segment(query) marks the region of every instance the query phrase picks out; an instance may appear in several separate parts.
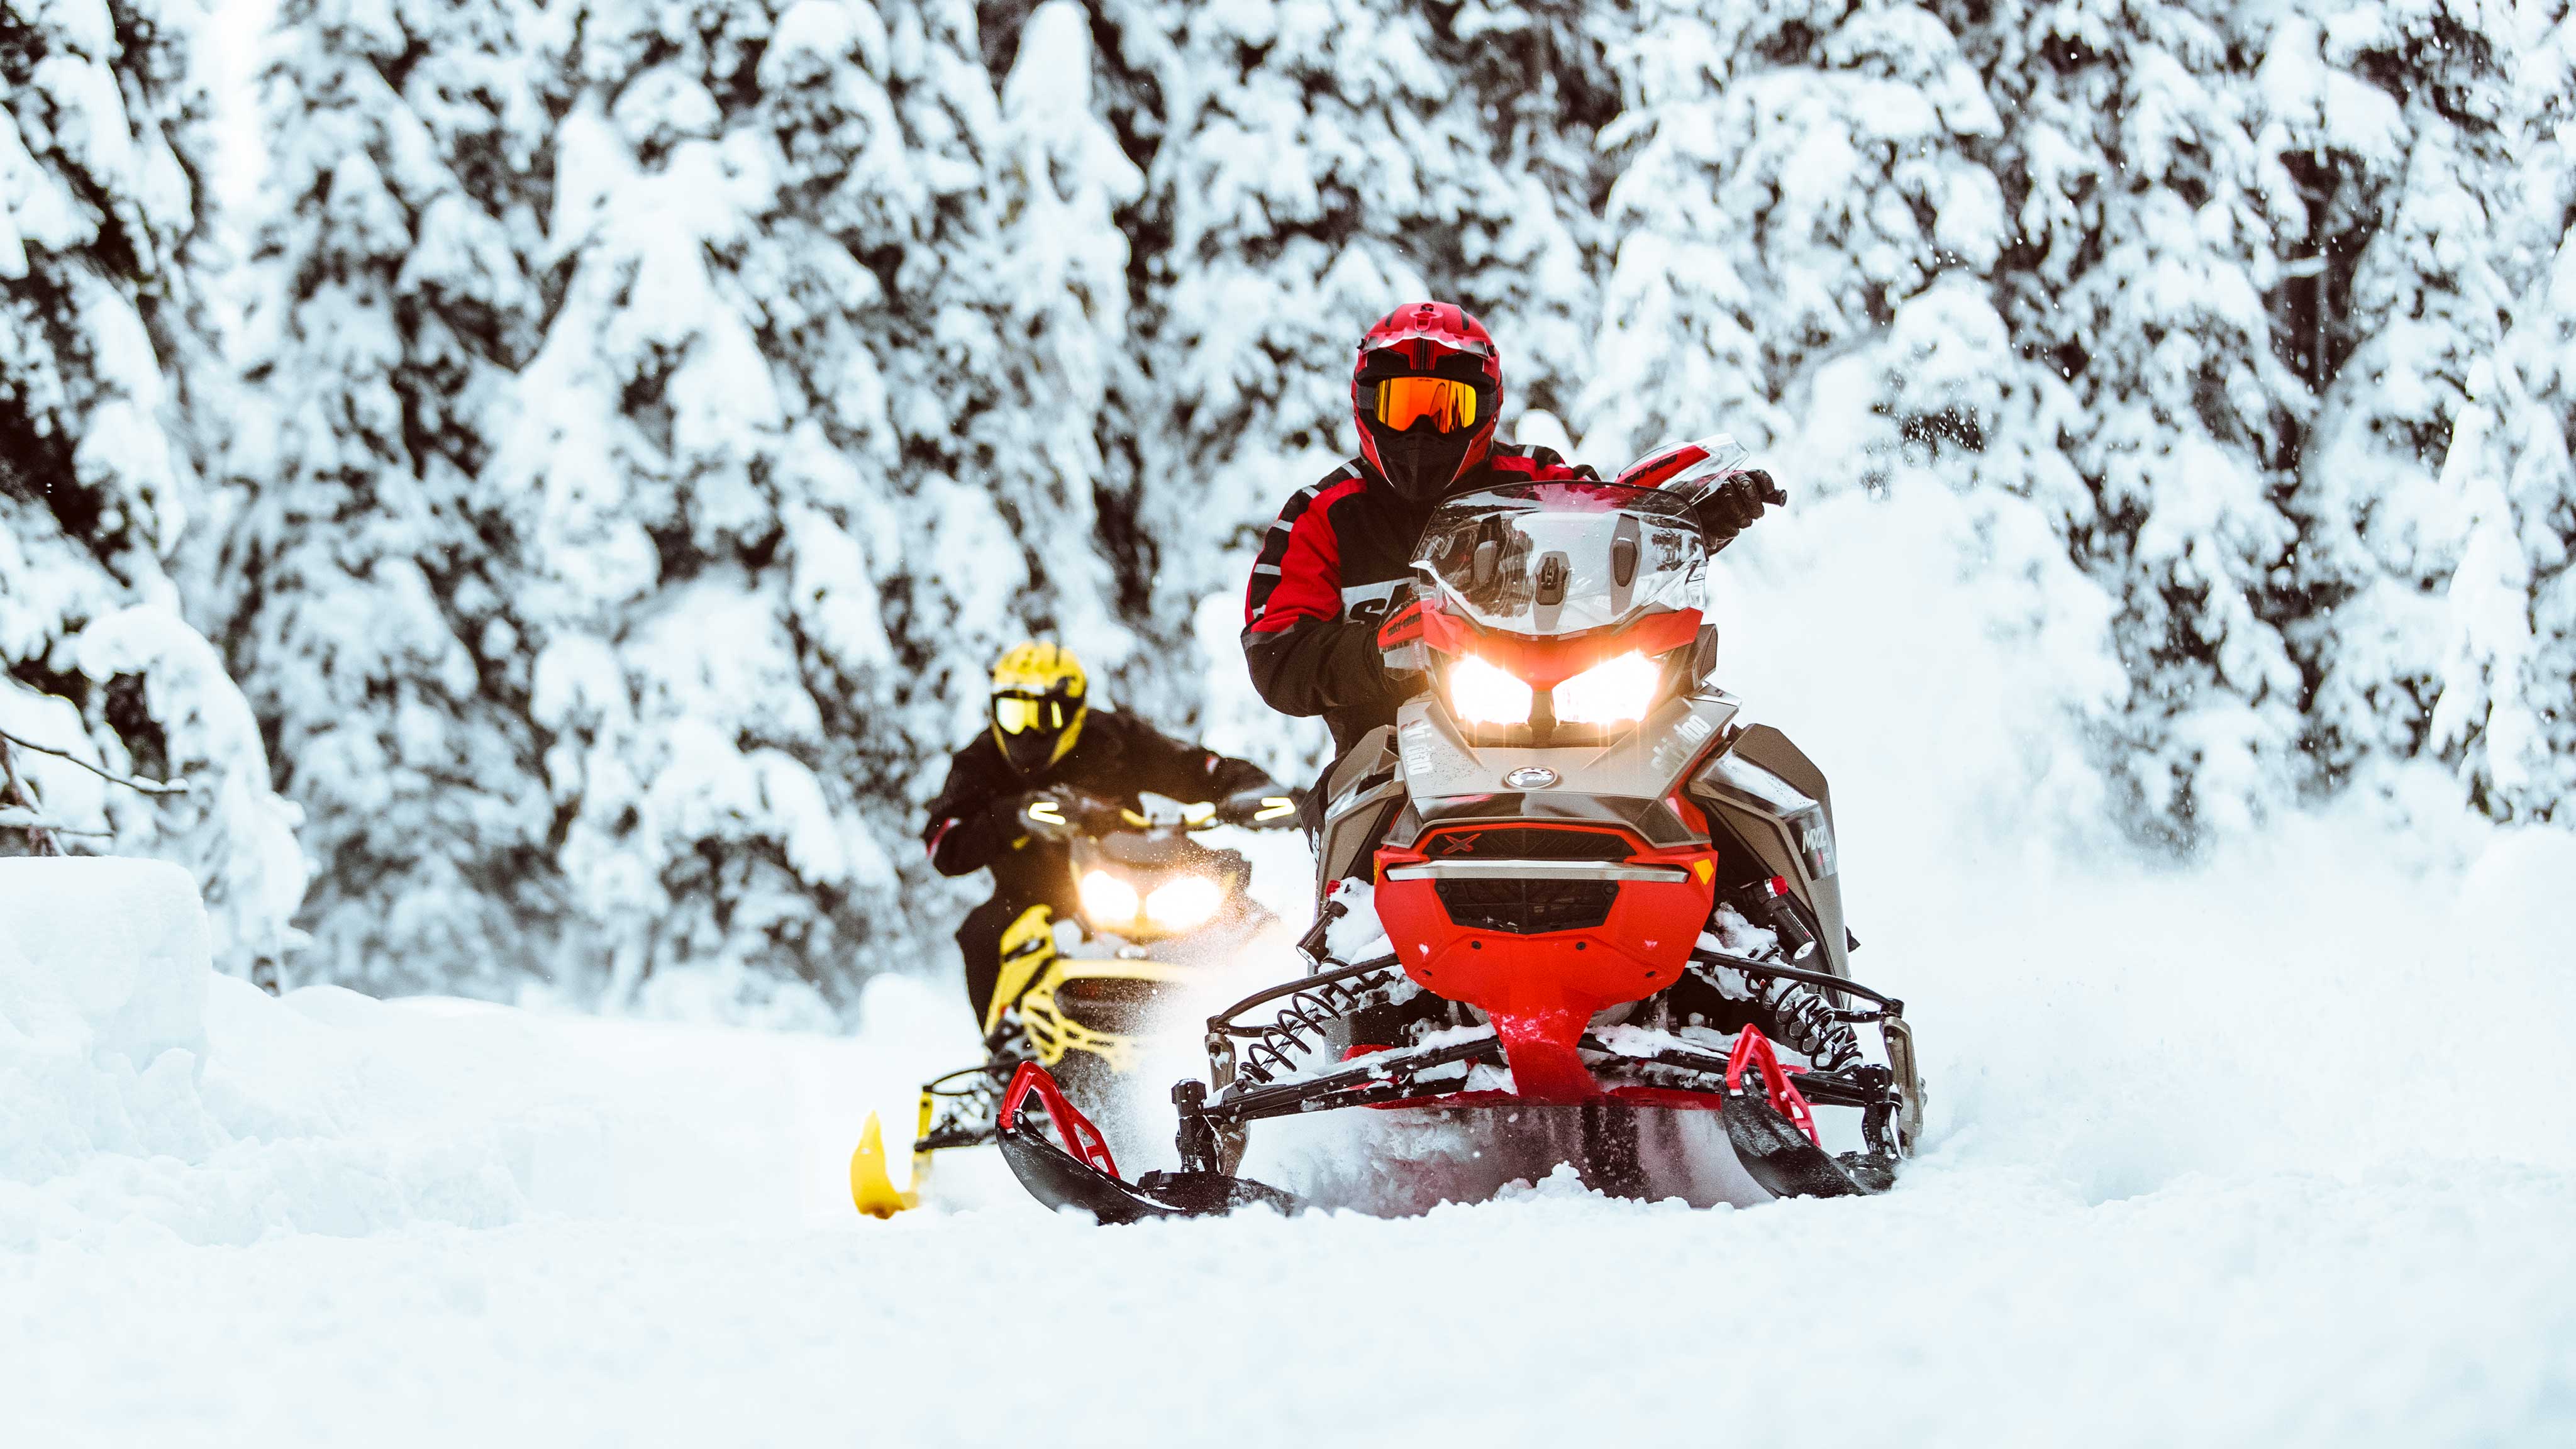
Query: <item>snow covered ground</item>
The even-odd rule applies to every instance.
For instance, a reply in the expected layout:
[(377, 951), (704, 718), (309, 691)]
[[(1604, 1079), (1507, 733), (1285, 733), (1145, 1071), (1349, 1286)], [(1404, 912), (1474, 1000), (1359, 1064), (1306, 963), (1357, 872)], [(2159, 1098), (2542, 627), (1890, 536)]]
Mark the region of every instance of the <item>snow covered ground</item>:
[[(167, 1053), (143, 1071), (74, 1043), (79, 1023), (10, 995), (0, 1207), (0, 1391), (17, 1443), (1180, 1443), (1661, 1441), (1668, 1434), (1805, 1443), (2563, 1443), (2576, 1424), (2576, 1161), (2554, 1030), (2575, 1003), (2554, 957), (2567, 922), (2511, 908), (2572, 867), (2556, 838), (2500, 840), (2448, 897), (2357, 854), (2332, 890), (2345, 920), (2310, 931), (2253, 922), (2322, 919), (2283, 871), (2248, 858), (2192, 875), (2041, 884), (2068, 921), (2116, 901), (2130, 925), (2094, 935), (2084, 973), (2037, 948), (1955, 956), (1916, 980), (1937, 1096), (1930, 1149), (1890, 1197), (1706, 1213), (1596, 1199), (1567, 1182), (1410, 1221), (1258, 1218), (1109, 1230), (1043, 1215), (988, 1178), (958, 1205), (875, 1224), (847, 1214), (839, 1175), (857, 1117), (959, 1050), (955, 1005), (909, 980), (882, 983), (859, 1041), (555, 1018), (448, 1002), (380, 1003), (325, 989), (274, 1002), (219, 978), (205, 1000), (203, 1067)], [(2286, 1027), (2266, 1045), (2224, 1028), (2232, 1016)], [(2058, 1029), (2050, 1050), (2005, 1049), (2042, 1020)], [(2226, 948), (2172, 951), (2248, 925)]]
[[(2249, 828), (2191, 869), (2140, 862), (2086, 833), (2090, 786), (2053, 710), (2093, 684), (2007, 584), (1899, 590), (1956, 519), (1934, 498), (1881, 502), (1888, 523), (1780, 530), (1730, 571), (1728, 679), (1832, 768), (1864, 977), (1909, 999), (1932, 1095), (1926, 1150), (1888, 1197), (1705, 1212), (1597, 1199), (1566, 1181), (1408, 1221), (1267, 1217), (1106, 1230), (1036, 1211), (997, 1170), (942, 1173), (942, 1204), (883, 1224), (848, 1212), (842, 1171), (868, 1108), (902, 1133), (913, 1083), (971, 1055), (966, 1016), (945, 981), (877, 980), (855, 1039), (552, 1016), (450, 1001), (377, 1002), (329, 988), (273, 1000), (191, 964), (186, 912), (138, 911), (123, 945), (28, 930), (27, 918), (81, 902), (58, 878), (0, 901), (0, 1263), (0, 1441), (12, 1444), (1099, 1444), (1550, 1443), (2530, 1445), (2576, 1443), (2576, 1122), (2563, 1024), (2576, 1019), (2576, 836), (2461, 824), (2398, 829), (2376, 804)], [(1826, 539), (1844, 576), (1883, 579), (1876, 597), (1807, 583)]]
[(1372, 1442), (1655, 1437), (1675, 1430), (1820, 1443), (2563, 1443), (2576, 1424), (2576, 1149), (2557, 1033), (2576, 995), (2558, 964), (2571, 852), (2558, 836), (2504, 837), (2445, 891), (2315, 822), (2303, 845), (2179, 875), (2034, 880), (2023, 897), (1923, 899), (1880, 931), (1887, 945), (2008, 917), (2065, 924), (2080, 961), (2035, 943), (1908, 965), (1936, 1091), (1931, 1147), (1889, 1198), (1708, 1213), (1598, 1199), (1565, 1182), (1412, 1221), (1262, 1218), (1105, 1231), (1038, 1213), (995, 1174), (944, 1181), (958, 1203), (879, 1225), (847, 1213), (840, 1172), (858, 1117), (964, 1051), (962, 1011), (918, 982), (880, 982), (857, 1041), (535, 1015), (457, 1002), (379, 1003), (327, 988), (273, 1001), (231, 980), (166, 969), (116, 989), (44, 995), (23, 968), (0, 975), (0, 1393), (17, 1443), (963, 1443)]

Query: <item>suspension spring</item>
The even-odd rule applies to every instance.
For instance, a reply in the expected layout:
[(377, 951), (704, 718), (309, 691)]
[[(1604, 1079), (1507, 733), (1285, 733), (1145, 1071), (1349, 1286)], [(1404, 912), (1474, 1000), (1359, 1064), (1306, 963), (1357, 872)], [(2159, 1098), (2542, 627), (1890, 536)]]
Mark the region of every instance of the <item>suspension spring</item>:
[(1778, 1027), (1781, 1041), (1808, 1058), (1818, 1071), (1837, 1072), (1859, 1061), (1860, 1051), (1855, 1032), (1815, 991), (1799, 983), (1773, 978), (1770, 987), (1758, 996)]
[(1774, 1039), (1807, 1057), (1818, 1071), (1838, 1071), (1860, 1060), (1860, 1047), (1851, 1023), (1856, 1019), (1877, 1020), (1882, 1014), (1839, 1011), (1827, 1004), (1818, 989), (1788, 977), (1768, 975), (1765, 968), (1773, 963), (1750, 958), (1720, 959), (1696, 952), (1690, 960), (1695, 973), (1725, 995), (1742, 1000), (1726, 979), (1729, 975), (1743, 982), (1742, 991), (1772, 1018)]
[(1344, 981), (1328, 982), (1296, 992), (1288, 998), (1271, 1024), (1261, 1030), (1241, 1054), (1242, 1072), (1257, 1084), (1266, 1085), (1292, 1070), (1291, 1056), (1307, 1053), (1325, 1044), (1331, 1024), (1377, 1002), (1398, 977), (1391, 967)]

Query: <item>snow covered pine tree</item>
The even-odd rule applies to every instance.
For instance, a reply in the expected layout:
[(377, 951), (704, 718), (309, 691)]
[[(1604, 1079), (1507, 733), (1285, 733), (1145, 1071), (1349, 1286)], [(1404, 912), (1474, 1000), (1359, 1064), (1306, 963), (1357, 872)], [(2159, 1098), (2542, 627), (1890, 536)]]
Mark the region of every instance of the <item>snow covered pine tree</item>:
[(2090, 517), (2072, 517), (2071, 548), (2120, 602), (2114, 637), (2131, 686), (2113, 752), (2140, 827), (2182, 843), (2235, 827), (2294, 792), (2302, 777), (2303, 677), (2281, 630), (2294, 525), (2278, 505), (2309, 399), (2301, 378), (2276, 354), (2264, 297), (2278, 275), (2275, 236), (2300, 220), (2294, 186), (2248, 131), (2234, 57), (2252, 47), (2266, 18), (2195, 6), (2127, 7), (2085, 0), (2075, 5), (2012, 4), (1990, 13), (1969, 40), (1996, 106), (2011, 121), (1995, 156), (2017, 218), (2001, 311), (2019, 352), (2057, 369), (2077, 404), (2060, 416), (2064, 450), (2095, 499)]
[(2424, 748), (2444, 643), (2442, 591), (2460, 547), (2456, 512), (2435, 479), (2465, 407), (2473, 364), (2496, 348), (2512, 298), (2519, 227), (2508, 145), (2512, 39), (2504, 10), (2401, 2), (2344, 8), (2328, 26), (2291, 14), (2273, 29), (2252, 87), (2260, 149), (2298, 188), (2279, 243), (2296, 254), (2282, 268), (2272, 295), (2276, 350), (2301, 371), (2314, 395), (2288, 506), (2298, 525), (2288, 639), (2308, 684), (2311, 789), (2332, 789), (2413, 758)]
[(2453, 437), (2441, 480), (2465, 527), (2465, 542), (2448, 590), (2448, 643), (2432, 725), (2433, 744), (2456, 764), (2471, 801), (2497, 819), (2567, 821), (2576, 805), (2576, 464), (2570, 461), (2576, 438), (2576, 10), (2533, 6), (2517, 18), (2534, 29), (2523, 36), (2508, 135), (2520, 192), (2507, 224), (2541, 229), (2512, 310), (2512, 326), (2495, 353), (2472, 365), (2469, 401)]
[[(246, 976), (273, 965), (293, 945), (289, 919), (306, 883), (291, 807), (272, 794), (257, 722), (211, 645), (184, 620), (167, 564), (203, 491), (188, 415), (192, 389), (215, 380), (199, 309), (201, 201), (192, 184), (203, 104), (188, 58), (199, 13), (183, 0), (112, 6), (102, 0), (68, 0), (0, 14), (0, 485), (0, 727), (123, 773), (190, 776), (194, 791), (154, 799), (107, 791), (59, 762), (20, 753), (50, 816), (104, 835), (72, 837), (87, 848), (161, 856), (190, 868), (207, 899), (221, 965)], [(0, 849), (15, 849), (16, 831), (0, 831)]]
[(554, 815), (542, 784), (509, 540), (474, 495), (474, 479), (511, 412), (515, 370), (533, 352), (541, 301), (527, 274), (542, 209), (548, 118), (526, 80), (535, 10), (516, 3), (366, 5), (337, 0), (287, 0), (267, 80), (272, 156), (254, 271), (245, 409), (225, 462), (242, 496), (215, 580), (226, 596), (228, 655), (276, 742), (278, 786), (306, 810), (305, 844), (321, 867), (309, 910), (317, 971), (377, 993), (428, 990), (495, 993), (547, 965), (561, 917), (559, 878), (544, 859)]
[(979, 59), (969, 4), (736, 3), (690, 10), (599, 0), (558, 12), (536, 60), (555, 125), (545, 242), (529, 258), (547, 299), (545, 328), (469, 495), (493, 590), (510, 603), (508, 633), (462, 634), (487, 678), (524, 682), (563, 906), (558, 960), (604, 966), (561, 984), (654, 1008), (824, 1020), (954, 902), (944, 890), (899, 888), (914, 859), (907, 813), (979, 706), (981, 674), (998, 646), (1029, 631), (1110, 629), (1115, 615), (1091, 534), (1096, 445), (1082, 430), (1120, 336), (1124, 256), (1104, 220), (1130, 181), (1072, 121), (1084, 67), (1016, 83), (1007, 109)]
[[(2072, 545), (2094, 522), (2094, 496), (2066, 447), (2080, 402), (2048, 358), (2034, 358), (2005, 319), (2030, 281), (1997, 161), (2007, 130), (1962, 39), (1929, 10), (1903, 5), (1814, 11), (1656, 1), (1637, 8), (1633, 35), (1613, 48), (1626, 109), (1604, 134), (1624, 163), (1607, 201), (1613, 257), (1588, 381), (1575, 415), (1596, 462), (1611, 463), (1665, 440), (1725, 429), (1777, 465), (1794, 505), (1741, 543), (1717, 577), (1796, 574), (1805, 561), (1890, 549), (1897, 579), (1975, 581), (1943, 596), (1972, 601), (1978, 618), (1958, 622), (2010, 643), (2013, 657), (2049, 660), (2029, 705), (2103, 721), (2121, 682), (2107, 643), (2108, 599), (2077, 565)], [(2012, 799), (2095, 800), (2094, 764), (2061, 743), (2078, 736), (2054, 718), (2034, 721), (2021, 777), (1993, 782)]]

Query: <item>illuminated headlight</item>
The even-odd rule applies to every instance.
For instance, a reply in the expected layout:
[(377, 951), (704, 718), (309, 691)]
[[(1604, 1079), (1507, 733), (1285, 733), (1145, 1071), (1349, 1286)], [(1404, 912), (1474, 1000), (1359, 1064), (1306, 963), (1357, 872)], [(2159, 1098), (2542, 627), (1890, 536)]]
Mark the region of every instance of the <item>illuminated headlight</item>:
[(1205, 877), (1192, 875), (1176, 877), (1152, 892), (1146, 902), (1146, 912), (1154, 924), (1167, 930), (1188, 930), (1205, 922), (1214, 915), (1222, 902), (1223, 892), (1216, 882)]
[(1456, 714), (1466, 722), (1488, 724), (1527, 724), (1534, 704), (1534, 692), (1529, 684), (1480, 658), (1465, 655), (1454, 664), (1448, 675), (1449, 703)]
[(1552, 698), (1555, 719), (1565, 723), (1600, 725), (1642, 720), (1654, 702), (1663, 671), (1643, 655), (1632, 651), (1601, 663), (1555, 686)]
[(1130, 883), (1108, 872), (1095, 870), (1085, 876), (1078, 887), (1083, 911), (1096, 922), (1107, 924), (1133, 921), (1139, 913), (1139, 895)]

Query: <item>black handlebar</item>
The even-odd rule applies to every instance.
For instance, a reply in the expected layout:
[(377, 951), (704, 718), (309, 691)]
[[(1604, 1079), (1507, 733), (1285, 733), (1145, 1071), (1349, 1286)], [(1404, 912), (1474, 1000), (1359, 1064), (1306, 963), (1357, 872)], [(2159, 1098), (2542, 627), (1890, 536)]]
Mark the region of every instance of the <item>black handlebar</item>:
[(1298, 793), (1284, 788), (1268, 792), (1247, 792), (1224, 801), (1185, 807), (1181, 817), (1156, 819), (1127, 808), (1123, 802), (1066, 785), (1033, 792), (1024, 799), (1020, 813), (1034, 827), (1053, 827), (1046, 833), (1093, 838), (1114, 834), (1172, 830), (1193, 833), (1225, 825), (1257, 830), (1297, 827)]

